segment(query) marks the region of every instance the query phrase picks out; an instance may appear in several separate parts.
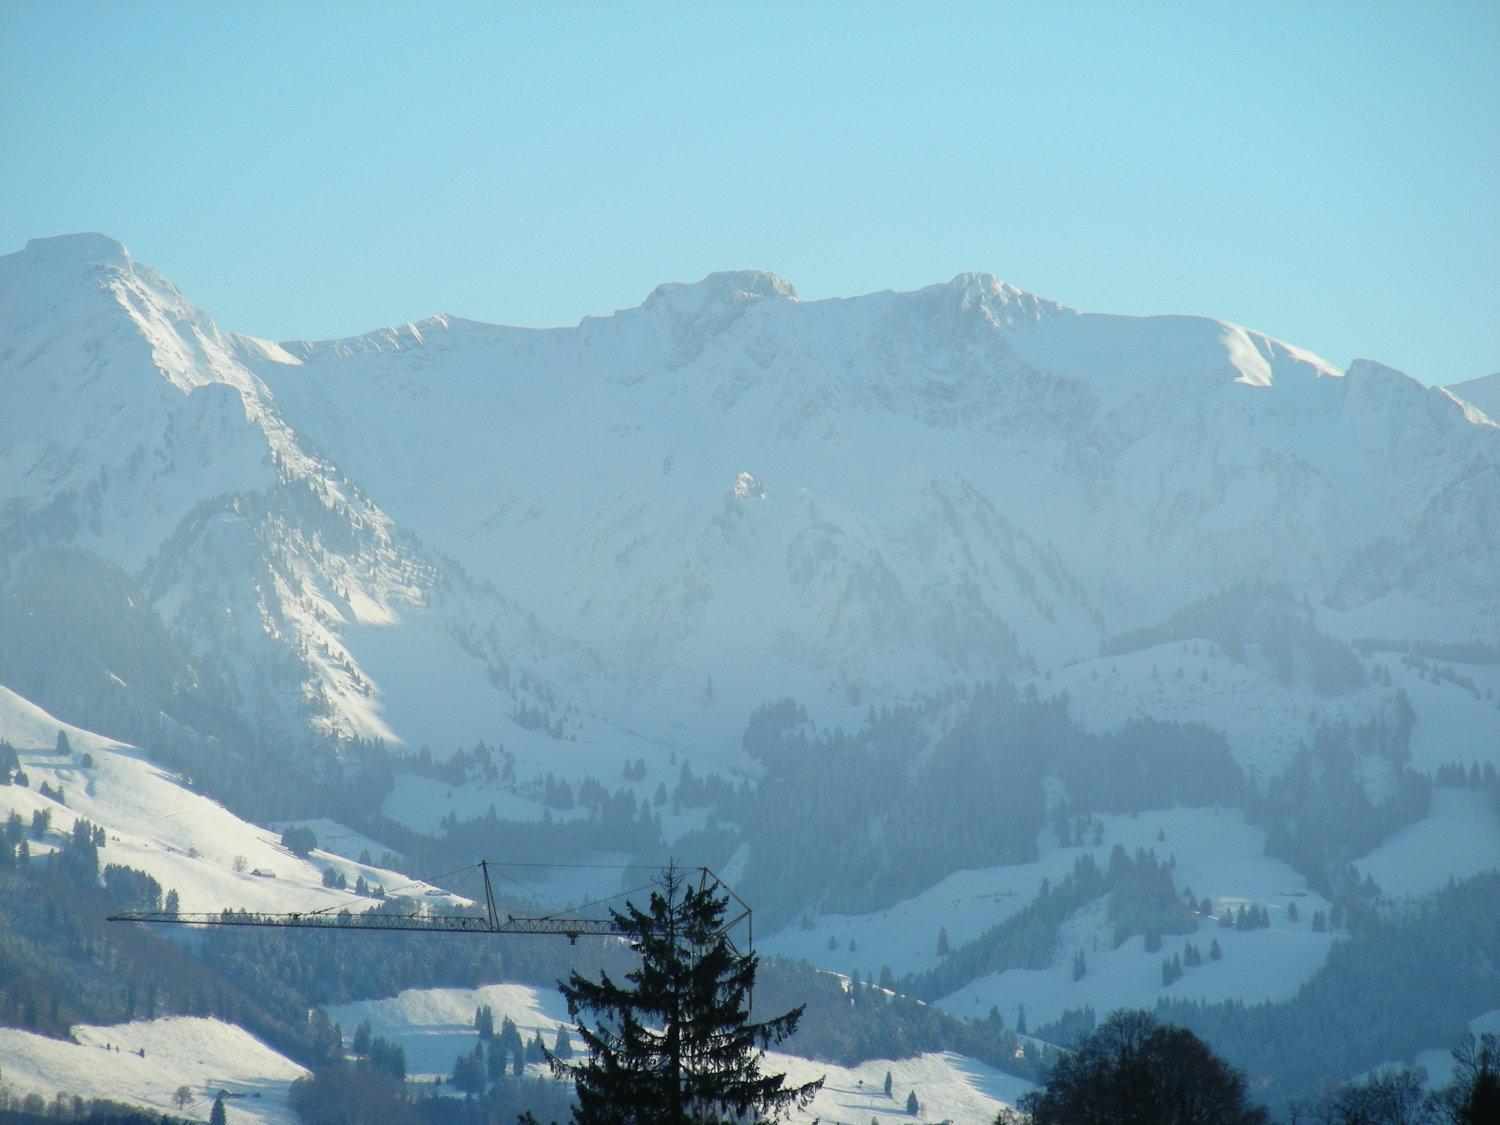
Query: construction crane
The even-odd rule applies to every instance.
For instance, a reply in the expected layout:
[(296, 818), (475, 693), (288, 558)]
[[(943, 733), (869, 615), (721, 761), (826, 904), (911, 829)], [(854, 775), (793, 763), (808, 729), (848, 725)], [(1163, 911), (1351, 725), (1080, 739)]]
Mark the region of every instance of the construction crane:
[[(368, 930), (443, 933), (485, 933), (497, 935), (542, 935), (565, 936), (574, 944), (580, 936), (625, 938), (635, 936), (634, 931), (622, 927), (611, 918), (600, 919), (557, 915), (521, 916), (501, 912), (496, 903), (487, 860), (476, 865), (483, 875), (485, 901), (483, 914), (444, 914), (415, 911), (406, 914), (383, 911), (352, 912), (345, 907), (331, 915), (332, 906), (320, 911), (265, 913), (228, 909), (218, 912), (125, 911), (109, 916), (107, 921), (218, 926), (270, 927), (333, 930)], [(700, 891), (714, 884), (733, 901), (739, 912), (725, 922), (716, 934), (729, 935), (742, 921), (746, 924), (748, 944), (753, 950), (753, 916), (750, 907), (709, 868), (698, 868)]]

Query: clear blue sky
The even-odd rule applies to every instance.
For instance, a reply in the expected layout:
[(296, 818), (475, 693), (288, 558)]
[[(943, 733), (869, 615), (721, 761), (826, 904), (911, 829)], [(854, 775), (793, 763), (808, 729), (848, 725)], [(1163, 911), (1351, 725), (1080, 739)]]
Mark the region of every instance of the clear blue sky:
[(1198, 311), (1247, 324), (1346, 362), (1359, 354), (1380, 359), (1433, 383), (1500, 370), (1500, 3), (1414, 3), (708, 4), (88, 4), (14, 0), (0, 6), (0, 253), (39, 235), (92, 229), (115, 235), (230, 329), (278, 338), (340, 336), (441, 311), (511, 324), (562, 324), (638, 303), (655, 284), (743, 266), (775, 270), (810, 297), (916, 287), (976, 268), (1083, 309), (1137, 313)]

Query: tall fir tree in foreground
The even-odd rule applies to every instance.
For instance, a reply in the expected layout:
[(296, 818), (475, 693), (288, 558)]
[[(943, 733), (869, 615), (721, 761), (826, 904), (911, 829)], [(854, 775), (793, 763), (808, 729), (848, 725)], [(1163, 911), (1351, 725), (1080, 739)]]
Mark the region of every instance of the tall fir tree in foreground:
[(664, 869), (646, 911), (629, 902), (626, 913), (610, 912), (642, 960), (619, 984), (603, 972), (597, 982), (575, 973), (561, 987), (587, 1058), (571, 1065), (551, 1055), (554, 1072), (575, 1081), (579, 1103), (574, 1115), (578, 1122), (687, 1123), (775, 1119), (785, 1111), (806, 1106), (822, 1086), (822, 1080), (789, 1087), (783, 1074), (763, 1074), (759, 1067), (767, 1048), (794, 1033), (803, 1007), (762, 1022), (751, 1022), (746, 1002), (755, 982), (758, 957), (739, 953), (722, 930), (728, 899), (712, 886), (693, 886), (678, 868)]

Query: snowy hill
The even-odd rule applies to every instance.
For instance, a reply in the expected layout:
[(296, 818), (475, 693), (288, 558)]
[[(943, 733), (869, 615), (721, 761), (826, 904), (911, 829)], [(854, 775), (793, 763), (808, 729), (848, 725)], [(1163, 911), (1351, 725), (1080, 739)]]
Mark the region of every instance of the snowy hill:
[[(315, 849), (306, 859), (283, 847), (276, 832), (245, 822), (215, 802), (189, 790), (136, 749), (58, 721), (33, 704), (0, 685), (0, 740), (14, 747), (29, 784), (0, 786), (0, 820), (16, 812), (28, 826), (39, 811), (51, 818), (48, 833), (30, 842), (33, 855), (45, 854), (71, 833), (75, 820), (83, 819), (105, 830), (107, 839), (99, 862), (144, 870), (161, 884), (163, 891), (176, 890), (184, 912), (215, 911), (229, 906), (260, 911), (366, 909), (376, 904), (374, 899), (323, 886), (323, 871), (333, 866), (352, 887), (358, 879), (434, 903), (458, 902), (402, 874)], [(58, 731), (66, 732), (70, 750), (58, 752)], [(63, 799), (42, 794), (43, 785)]]
[[(289, 1084), (307, 1071), (241, 1029), (214, 1019), (170, 1017), (105, 1027), (80, 1025), (73, 1028), (73, 1043), (0, 1027), (0, 1052), (6, 1084), (19, 1094), (39, 1093), (50, 1102), (56, 1093), (121, 1101), (208, 1122), (215, 1096), (225, 1090), (230, 1119), (253, 1125), (292, 1125), (300, 1119), (288, 1102)], [(194, 1100), (182, 1108), (172, 1098), (181, 1086), (188, 1086)]]

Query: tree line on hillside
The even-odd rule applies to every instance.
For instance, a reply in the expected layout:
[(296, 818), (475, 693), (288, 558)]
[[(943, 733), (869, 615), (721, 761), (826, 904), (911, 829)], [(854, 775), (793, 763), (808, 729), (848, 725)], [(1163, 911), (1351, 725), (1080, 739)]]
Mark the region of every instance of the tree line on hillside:
[[(766, 767), (743, 833), (751, 851), (745, 884), (773, 921), (811, 907), (830, 912), (857, 913), (878, 909), (931, 885), (954, 870), (1034, 861), (1037, 833), (1047, 823), (1049, 778), (1073, 809), (1099, 812), (1129, 812), (1170, 806), (1243, 803), (1245, 781), (1222, 736), (1203, 727), (1138, 719), (1107, 735), (1085, 731), (1070, 720), (1066, 696), (1045, 701), (1004, 683), (987, 684), (920, 705), (882, 709), (858, 734), (818, 733), (763, 716), (746, 743)], [(936, 720), (947, 724), (938, 734), (930, 729)], [(801, 862), (806, 855), (818, 855), (818, 864)]]
[(309, 1017), (307, 1004), (278, 1004), (274, 997), (242, 988), (202, 962), (187, 949), (141, 926), (106, 922), (106, 916), (123, 909), (152, 909), (175, 901), (177, 895), (140, 870), (101, 861), (102, 833), (81, 817), (67, 833), (52, 833), (47, 842), (56, 848), (46, 856), (22, 857), (25, 840), (12, 844), (17, 818), (12, 818), (0, 843), (0, 881), (0, 1023), (63, 1038), (74, 1023), (110, 1024), (169, 1015), (210, 1016), (240, 1024), (282, 1052), (311, 1065), (322, 1062), (338, 1049), (336, 1032), (318, 1012)]
[(1304, 681), (1320, 694), (1334, 695), (1363, 685), (1367, 676), (1354, 648), (1321, 632), (1313, 624), (1313, 608), (1307, 600), (1294, 594), (1287, 585), (1257, 579), (1244, 581), (1200, 599), (1175, 611), (1165, 622), (1106, 638), (1101, 644), (1101, 656), (1119, 655), (1175, 641), (1208, 641), (1233, 662), (1246, 663), (1253, 654), (1270, 668), (1275, 678), (1285, 686)]
[(1049, 966), (1054, 956), (1058, 929), (1072, 914), (1097, 899), (1108, 895), (1108, 918), (1113, 924), (1113, 940), (1116, 948), (1132, 935), (1145, 935), (1148, 950), (1160, 947), (1161, 934), (1189, 934), (1197, 929), (1197, 916), (1176, 893), (1168, 864), (1150, 851), (1138, 851), (1134, 857), (1116, 844), (1106, 868), (1101, 870), (1090, 852), (1077, 858), (1071, 871), (1054, 885), (1045, 879), (1035, 899), (1024, 908), (945, 955), (930, 971), (910, 975), (900, 982), (903, 991), (928, 1000), (937, 999), (986, 974), (1014, 969), (1035, 969)]
[(1330, 949), (1326, 961), (1289, 1001), (1256, 1004), (1161, 1000), (1155, 1012), (1160, 1018), (1193, 1030), (1227, 1058), (1253, 1076), (1274, 1108), (1284, 1108), (1294, 1101), (1310, 1105), (1326, 1092), (1330, 1076), (1355, 1074), (1461, 1038), (1473, 1013), (1500, 1007), (1500, 975), (1493, 970), (1500, 961), (1500, 874), (1486, 873), (1453, 884), (1415, 903), (1372, 914)]

